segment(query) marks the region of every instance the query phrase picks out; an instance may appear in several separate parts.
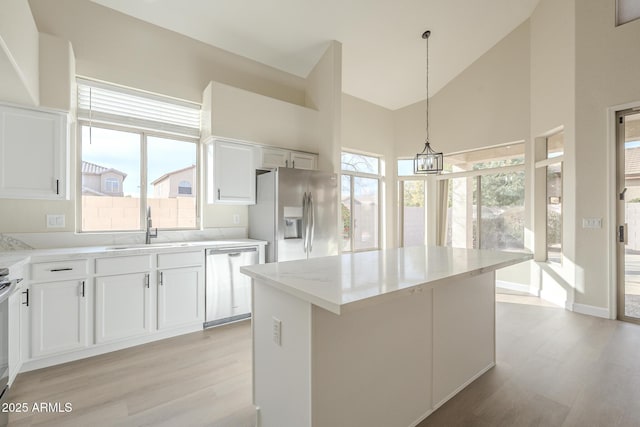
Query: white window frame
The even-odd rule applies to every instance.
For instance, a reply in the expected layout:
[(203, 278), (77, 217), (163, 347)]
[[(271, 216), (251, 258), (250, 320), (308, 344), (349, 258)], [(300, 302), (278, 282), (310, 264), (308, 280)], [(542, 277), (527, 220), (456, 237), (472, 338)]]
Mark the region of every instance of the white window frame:
[[(76, 196), (82, 201), (82, 126), (134, 133), (140, 135), (140, 207), (140, 230), (119, 230), (123, 232), (144, 231), (147, 199), (147, 179), (148, 161), (147, 156), (148, 136), (188, 142), (196, 144), (196, 219), (194, 228), (178, 228), (174, 230), (184, 230), (201, 229), (202, 182), (201, 175), (202, 151), (200, 141), (201, 117), (199, 104), (162, 95), (77, 76), (76, 80), (78, 87), (77, 160)], [(82, 203), (76, 203), (77, 231), (83, 233), (118, 232), (118, 230), (88, 231), (82, 230)]]
[[(156, 137), (191, 143), (195, 144), (196, 156), (196, 177), (200, 177), (201, 159), (201, 148), (199, 139), (192, 138), (159, 132), (144, 130), (132, 127), (107, 124), (99, 124), (92, 123), (86, 120), (78, 120), (77, 131), (77, 184), (76, 193), (79, 201), (76, 205), (77, 225), (77, 233), (105, 233), (136, 232), (145, 230), (146, 209), (148, 196), (147, 191), (147, 176), (148, 164), (147, 153), (148, 137)], [(81, 166), (82, 158), (82, 129), (84, 126), (131, 133), (138, 134), (140, 138), (140, 148), (141, 152), (140, 163), (140, 228), (136, 230), (90, 230), (86, 231), (82, 229), (82, 220), (83, 216), (82, 207), (82, 170)], [(194, 228), (172, 228), (160, 229), (165, 231), (196, 230), (201, 229), (201, 199), (202, 191), (200, 184), (196, 190), (196, 224)], [(198, 183), (202, 182), (197, 178)]]
[[(378, 158), (378, 174), (367, 173), (345, 170), (343, 170), (341, 165), (340, 180), (342, 184), (342, 176), (350, 176), (350, 210), (351, 214), (350, 235), (350, 250), (346, 250), (342, 249), (342, 252), (349, 253), (354, 253), (378, 250), (382, 247), (382, 236), (384, 216), (383, 217), (384, 208), (383, 204), (384, 180), (383, 167), (384, 161), (383, 156), (376, 154), (347, 149), (343, 149), (340, 154), (345, 153), (356, 155)], [(378, 218), (377, 241), (377, 246), (371, 248), (355, 250), (354, 245), (353, 211), (354, 191), (354, 177), (377, 179), (378, 183)]]
[(548, 157), (547, 143), (549, 138), (564, 132), (564, 128), (560, 127), (551, 131), (543, 136), (535, 139), (535, 153), (536, 160), (534, 164), (536, 188), (535, 195), (535, 203), (534, 216), (536, 225), (544, 224), (540, 231), (536, 230), (535, 234), (534, 259), (538, 262), (543, 262), (551, 265), (562, 266), (564, 263), (564, 218), (561, 222), (560, 227), (561, 242), (560, 259), (559, 263), (549, 261), (547, 239), (548, 232), (547, 179), (547, 168), (552, 165), (560, 164), (562, 179), (561, 183), (563, 195), (560, 204), (562, 213), (564, 205), (564, 154), (553, 157)]

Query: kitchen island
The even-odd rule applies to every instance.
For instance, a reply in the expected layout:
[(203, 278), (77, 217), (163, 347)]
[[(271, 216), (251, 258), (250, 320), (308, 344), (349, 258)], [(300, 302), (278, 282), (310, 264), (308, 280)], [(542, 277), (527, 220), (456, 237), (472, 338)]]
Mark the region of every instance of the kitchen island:
[(240, 270), (253, 278), (253, 395), (259, 427), (414, 426), (495, 364), (495, 270), (531, 259), (531, 254), (434, 247), (411, 247), (244, 267)]

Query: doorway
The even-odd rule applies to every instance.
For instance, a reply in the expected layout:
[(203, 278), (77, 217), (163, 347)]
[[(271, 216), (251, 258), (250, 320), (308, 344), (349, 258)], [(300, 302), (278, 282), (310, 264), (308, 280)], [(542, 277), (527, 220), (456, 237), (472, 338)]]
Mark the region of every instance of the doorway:
[(617, 235), (618, 247), (618, 319), (636, 323), (640, 323), (640, 109), (635, 108), (621, 111), (616, 114), (617, 166), (617, 186), (618, 192), (617, 215), (618, 231)]

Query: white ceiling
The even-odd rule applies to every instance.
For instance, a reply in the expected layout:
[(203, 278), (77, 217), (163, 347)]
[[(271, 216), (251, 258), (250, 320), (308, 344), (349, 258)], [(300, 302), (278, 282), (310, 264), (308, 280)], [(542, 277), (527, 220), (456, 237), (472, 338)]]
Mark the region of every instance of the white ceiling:
[(337, 40), (343, 44), (343, 92), (393, 110), (425, 99), (425, 43), (421, 36), (424, 30), (430, 29), (430, 95), (435, 93), (530, 16), (539, 0), (187, 0), (91, 0), (97, 3), (154, 24), (302, 77), (306, 77), (327, 47), (330, 40)]

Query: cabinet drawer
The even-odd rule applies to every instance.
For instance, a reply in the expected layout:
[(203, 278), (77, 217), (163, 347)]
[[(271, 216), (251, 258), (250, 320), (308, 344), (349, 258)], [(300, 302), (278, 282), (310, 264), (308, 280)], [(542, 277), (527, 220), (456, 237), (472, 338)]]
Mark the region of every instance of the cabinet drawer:
[(168, 253), (158, 254), (158, 268), (175, 268), (191, 266), (202, 266), (204, 263), (204, 251), (197, 251), (195, 252), (190, 252)]
[(80, 260), (57, 261), (51, 262), (37, 263), (31, 264), (31, 279), (35, 281), (56, 281), (82, 277), (87, 275), (87, 271), (88, 261), (85, 259), (78, 259)]
[(111, 275), (131, 273), (149, 271), (151, 268), (151, 255), (135, 255), (137, 256), (118, 257), (100, 258), (96, 259), (96, 263), (95, 267), (97, 275)]

